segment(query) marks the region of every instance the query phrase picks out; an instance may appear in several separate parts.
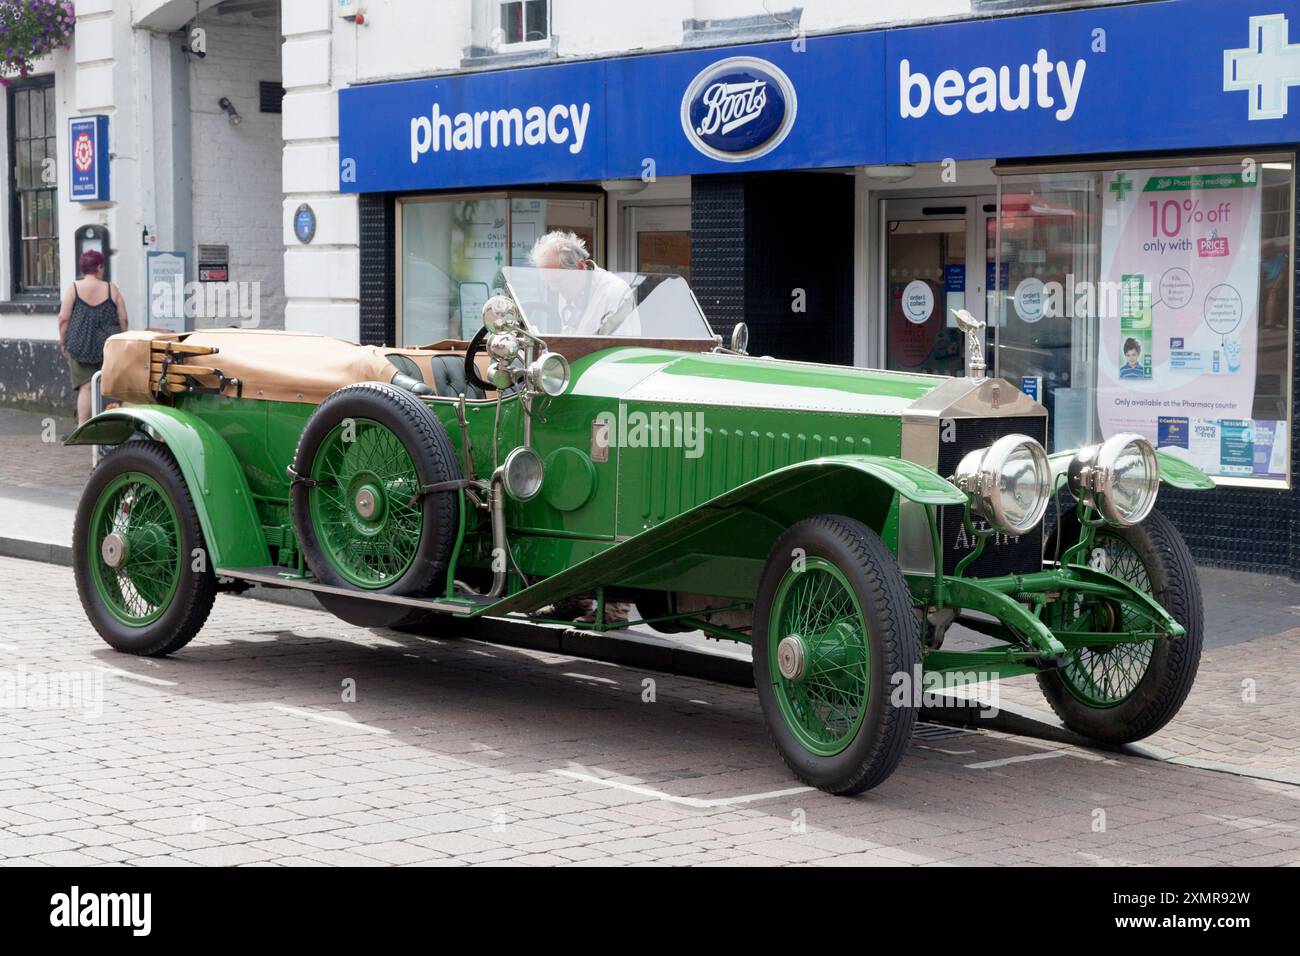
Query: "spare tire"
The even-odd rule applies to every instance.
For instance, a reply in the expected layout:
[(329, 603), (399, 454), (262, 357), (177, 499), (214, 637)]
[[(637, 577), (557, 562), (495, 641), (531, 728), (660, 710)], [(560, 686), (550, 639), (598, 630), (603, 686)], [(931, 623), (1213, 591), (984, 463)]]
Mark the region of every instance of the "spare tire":
[[(294, 458), (291, 497), (292, 518), (306, 562), (320, 583), (360, 592), (416, 597), (442, 593), (458, 532), (460, 491), (454, 484), (461, 476), (455, 449), (443, 425), (425, 404), (409, 393), (387, 384), (371, 382), (347, 386), (332, 393), (313, 413), (300, 437)], [(427, 612), (401, 605), (316, 591), (321, 605), (350, 623), (370, 627), (412, 624)]]

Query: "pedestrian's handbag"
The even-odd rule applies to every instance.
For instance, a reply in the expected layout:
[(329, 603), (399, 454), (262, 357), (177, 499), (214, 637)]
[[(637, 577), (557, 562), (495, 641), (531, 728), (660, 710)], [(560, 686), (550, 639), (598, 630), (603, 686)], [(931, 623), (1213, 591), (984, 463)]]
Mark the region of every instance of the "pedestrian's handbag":
[(103, 345), (108, 338), (121, 331), (116, 309), (109, 310), (98, 307), (75, 308), (70, 322), (65, 345), (68, 354), (78, 362), (88, 365), (100, 365), (103, 360)]

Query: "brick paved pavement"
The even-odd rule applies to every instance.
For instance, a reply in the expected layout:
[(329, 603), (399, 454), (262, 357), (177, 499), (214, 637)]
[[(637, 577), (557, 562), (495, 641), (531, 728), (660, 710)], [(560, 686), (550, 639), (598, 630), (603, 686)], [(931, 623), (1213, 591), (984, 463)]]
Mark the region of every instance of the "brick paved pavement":
[[(1141, 743), (1182, 756), (1254, 770), (1284, 772), (1300, 777), (1300, 628), (1272, 636), (1206, 650), (1191, 694), (1175, 721)], [(1003, 680), (999, 689), (1001, 702), (1049, 710), (1032, 676)]]
[[(90, 681), (90, 706), (79, 709), (0, 704), (0, 860), (12, 864), (439, 864), (485, 862), (528, 864), (879, 864), (1061, 863), (1078, 865), (1300, 863), (1300, 788), (997, 734), (978, 734), (915, 742), (900, 769), (884, 786), (858, 799), (835, 798), (798, 788), (770, 747), (752, 691), (471, 641), (438, 641), (356, 629), (319, 612), (223, 596), (199, 639), (171, 660), (151, 661), (115, 654), (99, 641), (81, 614), (68, 569), (0, 557), (0, 680), (25, 672), (50, 686), (53, 673)], [(355, 681), (355, 703), (340, 697), (347, 680)], [(642, 701), (646, 679), (654, 679), (654, 703)]]

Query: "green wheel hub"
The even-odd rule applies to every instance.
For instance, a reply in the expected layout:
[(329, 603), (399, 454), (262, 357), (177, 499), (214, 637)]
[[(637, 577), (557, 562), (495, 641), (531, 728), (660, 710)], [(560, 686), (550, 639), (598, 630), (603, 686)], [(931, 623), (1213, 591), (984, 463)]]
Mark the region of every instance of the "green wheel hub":
[(361, 588), (378, 589), (394, 584), (408, 571), (418, 552), (423, 528), (423, 508), (417, 494), (421, 486), (413, 461), (400, 439), (386, 426), (372, 419), (345, 419), (325, 436), (315, 454), (310, 477), (319, 483), (309, 488), (309, 508), (316, 535), (331, 564), (346, 581)]
[(127, 626), (144, 627), (156, 621), (169, 607), (178, 587), (183, 569), (179, 519), (170, 497), (154, 478), (142, 472), (125, 472), (112, 480), (97, 499), (91, 515), (86, 557), (97, 594), (111, 615)]
[(840, 569), (825, 558), (806, 557), (802, 570), (790, 569), (777, 586), (768, 622), (768, 667), (779, 708), (788, 727), (807, 750), (822, 757), (840, 753), (852, 742), (862, 723), (870, 698), (870, 655), (866, 622), (855, 593)]
[[(1059, 672), (1063, 684), (1071, 695), (1090, 707), (1102, 709), (1118, 706), (1132, 695), (1147, 672), (1154, 648), (1154, 641), (1138, 642), (1076, 649), (1066, 658)], [(1105, 572), (1126, 581), (1145, 593), (1153, 593), (1150, 577), (1140, 556), (1128, 542), (1103, 528), (1097, 531), (1089, 557), (1090, 562)], [(1073, 617), (1089, 630), (1119, 631), (1138, 626), (1131, 613), (1122, 614), (1116, 605), (1105, 602), (1084, 603), (1080, 598), (1073, 609)]]

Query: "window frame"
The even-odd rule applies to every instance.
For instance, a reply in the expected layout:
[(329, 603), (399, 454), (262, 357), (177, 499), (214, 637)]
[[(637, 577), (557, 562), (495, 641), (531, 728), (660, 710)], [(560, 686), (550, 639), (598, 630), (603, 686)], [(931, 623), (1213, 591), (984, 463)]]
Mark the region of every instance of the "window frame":
[(506, 249), (513, 249), (513, 218), (510, 214), (513, 199), (542, 197), (559, 200), (595, 201), (597, 205), (591, 256), (597, 263), (606, 262), (605, 235), (606, 195), (603, 190), (551, 189), (524, 188), (399, 195), (395, 197), (393, 247), (394, 269), (394, 347), (412, 347), (413, 343), (407, 343), (404, 325), (403, 228), (404, 210), (406, 206), (432, 202), (474, 200), (504, 200), (506, 204)]
[[(57, 95), (54, 99), (55, 114), (52, 118), (46, 111), (47, 133), (38, 137), (29, 135), (23, 142), (53, 139), (55, 146), (56, 183), (52, 186), (18, 187), (17, 131), (15, 103), (17, 94), (35, 89), (54, 90), (56, 85), (54, 74), (43, 74), (11, 81), (6, 92), (6, 154), (9, 160), (8, 181), (9, 221), (8, 227), (10, 280), (8, 290), (11, 302), (45, 304), (58, 301), (61, 293), (59, 211), (59, 129), (57, 113)], [(51, 210), (54, 229), (52, 238), (55, 250), (55, 277), (53, 286), (25, 287), (22, 211), (21, 194), (47, 192), (51, 194)]]
[[(1003, 187), (1007, 177), (1026, 175), (1047, 175), (1055, 173), (1082, 173), (1103, 172), (1126, 168), (1189, 167), (1207, 165), (1222, 165), (1250, 158), (1261, 168), (1268, 162), (1288, 162), (1291, 167), (1290, 179), (1289, 218), (1288, 318), (1286, 360), (1286, 383), (1288, 391), (1288, 413), (1284, 475), (1283, 479), (1214, 475), (1213, 479), (1218, 487), (1291, 491), (1293, 468), (1292, 443), (1296, 428), (1300, 425), (1296, 413), (1297, 394), (1295, 374), (1296, 294), (1297, 210), (1300, 152), (1277, 149), (1253, 152), (1236, 149), (1216, 151), (1106, 156), (1096, 159), (1020, 163), (1016, 162), (996, 163), (991, 170), (996, 178), (998, 215), (1000, 224)], [(1000, 377), (1000, 331), (995, 325), (992, 349), (995, 357), (993, 374)], [(1000, 275), (1003, 267), (1001, 258), (1002, 244), (999, 223), (996, 256), (995, 275)]]
[[(494, 0), (494, 9), (496, 13), (494, 28), (501, 31), (500, 52), (518, 52), (548, 49), (552, 41), (553, 15), (551, 0), (541, 0), (546, 5), (546, 24), (544, 37), (532, 40), (526, 39), (527, 29), (527, 4), (531, 0)], [(512, 43), (505, 38), (505, 32), (501, 25), (502, 8), (515, 3), (521, 4), (522, 26), (525, 38)]]

